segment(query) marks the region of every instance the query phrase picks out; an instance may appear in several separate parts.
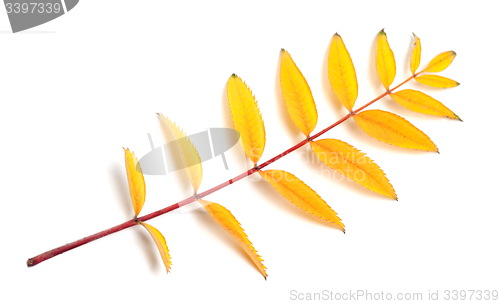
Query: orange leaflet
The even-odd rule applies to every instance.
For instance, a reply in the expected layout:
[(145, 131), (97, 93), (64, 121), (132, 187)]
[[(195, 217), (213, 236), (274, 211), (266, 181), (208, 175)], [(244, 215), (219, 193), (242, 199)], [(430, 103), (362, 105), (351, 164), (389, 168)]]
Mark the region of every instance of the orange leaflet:
[(285, 171), (277, 170), (269, 170), (265, 171), (258, 171), (261, 176), (267, 181), (281, 194), (288, 200), (314, 218), (340, 229), (345, 232), (344, 226), (337, 214), (317, 193), (303, 182), (292, 174)]
[(145, 200), (146, 193), (144, 177), (139, 163), (134, 153), (128, 149), (124, 149), (125, 153), (125, 163), (130, 194), (132, 201), (133, 206), (136, 216), (138, 216), (143, 207)]
[(166, 131), (171, 130), (173, 134), (180, 152), (181, 157), (186, 169), (188, 176), (193, 187), (195, 192), (198, 190), (201, 183), (202, 177), (202, 169), (201, 160), (197, 151), (189, 139), (179, 127), (168, 118), (159, 113), (156, 113), (160, 119), (162, 126)]
[(412, 48), (412, 52), (410, 64), (410, 68), (413, 75), (414, 75), (419, 66), (421, 57), (421, 45), (420, 38), (418, 38), (414, 33), (414, 43)]
[(325, 139), (317, 141), (311, 141), (310, 144), (312, 149), (321, 161), (333, 169), (371, 190), (391, 198), (397, 200), (396, 194), (392, 186), (384, 173), (379, 166), (363, 153), (347, 143), (334, 139)]
[(317, 123), (318, 115), (312, 93), (306, 80), (298, 68), (290, 55), (286, 50), (282, 49), (281, 56), (280, 82), (286, 106), (289, 113), (293, 121), (297, 125), (304, 135), (308, 136), (314, 129)]
[(142, 222), (139, 222), (149, 233), (153, 239), (159, 251), (167, 272), (167, 274), (170, 270), (171, 264), (171, 259), (167, 245), (164, 237), (157, 229), (152, 226)]
[(386, 33), (382, 30), (377, 34), (376, 47), (376, 68), (380, 79), (386, 90), (389, 90), (389, 86), (391, 85), (394, 80), (396, 73), (396, 64), (393, 52), (390, 47), (388, 42)]
[(461, 120), (458, 115), (455, 114), (449, 109), (437, 100), (419, 91), (414, 90), (410, 89), (406, 89), (390, 94), (391, 98), (406, 108), (411, 110), (417, 112), (425, 114), (437, 116), (446, 117), (453, 119)]
[(372, 137), (383, 142), (405, 148), (438, 152), (438, 149), (435, 144), (431, 141), (429, 137), (405, 119), (395, 114), (380, 110), (367, 110), (353, 116), (354, 120), (363, 131)]
[(358, 84), (355, 69), (349, 53), (340, 35), (335, 34), (331, 43), (328, 62), (328, 74), (331, 86), (336, 95), (345, 107), (351, 112), (358, 95)]
[(257, 267), (266, 280), (267, 277), (266, 268), (262, 262), (263, 260), (257, 252), (248, 238), (240, 224), (228, 209), (218, 204), (211, 202), (199, 199), (198, 201), (203, 205), (212, 218), (225, 230), (232, 236), (245, 251), (249, 256)]
[(457, 54), (453, 51), (448, 51), (439, 54), (434, 58), (431, 61), (427, 67), (424, 71), (427, 72), (440, 72), (447, 68), (453, 61)]
[(436, 75), (422, 75), (415, 78), (420, 83), (434, 87), (441, 88), (446, 88), (455, 87), (461, 84), (453, 80), (442, 76)]
[(255, 165), (262, 155), (265, 145), (265, 132), (264, 125), (256, 100), (248, 86), (237, 76), (234, 74), (228, 79), (227, 88), (228, 99), (232, 115), (236, 130), (240, 133), (241, 138), (245, 152)]

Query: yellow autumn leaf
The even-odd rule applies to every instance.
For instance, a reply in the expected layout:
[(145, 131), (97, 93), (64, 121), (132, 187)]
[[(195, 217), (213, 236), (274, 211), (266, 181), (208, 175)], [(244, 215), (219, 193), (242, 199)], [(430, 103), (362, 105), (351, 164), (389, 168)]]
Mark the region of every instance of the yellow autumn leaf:
[(358, 84), (355, 69), (349, 53), (340, 35), (335, 34), (331, 43), (328, 62), (328, 72), (330, 83), (336, 95), (345, 107), (351, 112), (358, 95)]
[(422, 92), (410, 89), (406, 89), (390, 94), (391, 98), (406, 108), (411, 110), (417, 112), (425, 114), (450, 118), (460, 120), (459, 116), (455, 114), (440, 102), (437, 100)]
[(282, 195), (296, 206), (314, 218), (330, 225), (340, 229), (345, 232), (344, 226), (337, 214), (317, 193), (294, 175), (285, 171), (277, 170), (271, 170), (261, 171), (260, 169), (259, 174), (267, 181)]
[(282, 49), (281, 56), (280, 81), (283, 94), (287, 109), (293, 121), (297, 125), (304, 135), (309, 136), (317, 124), (318, 116), (315, 103), (309, 86), (306, 80), (298, 68), (290, 55), (286, 50)]
[(342, 141), (334, 139), (324, 139), (317, 141), (311, 141), (310, 144), (313, 151), (321, 161), (333, 169), (373, 191), (391, 198), (397, 200), (396, 194), (392, 186), (384, 173), (379, 166), (363, 153), (352, 146)]
[(414, 43), (412, 48), (412, 52), (410, 66), (412, 74), (414, 75), (419, 66), (421, 57), (421, 45), (420, 38), (418, 38), (414, 33)]
[(396, 73), (396, 64), (393, 52), (390, 47), (388, 42), (386, 33), (382, 30), (377, 34), (376, 45), (376, 69), (380, 79), (386, 90), (389, 90), (389, 86), (391, 85), (394, 80)]
[(427, 72), (440, 72), (446, 69), (453, 61), (457, 54), (453, 51), (448, 51), (439, 54), (431, 60), (431, 61), (427, 67), (424, 71)]
[(228, 99), (235, 127), (235, 128), (240, 134), (244, 149), (246, 153), (255, 165), (262, 155), (265, 145), (265, 133), (264, 124), (254, 96), (246, 84), (237, 76), (233, 74), (228, 81), (227, 87)]
[(134, 210), (136, 216), (138, 216), (143, 207), (145, 200), (146, 193), (144, 177), (139, 163), (134, 153), (128, 149), (124, 149), (125, 153), (125, 163), (130, 194)]
[(353, 116), (354, 120), (362, 130), (370, 136), (380, 141), (390, 144), (405, 148), (438, 152), (438, 149), (428, 136), (421, 131), (405, 119), (395, 114), (380, 110), (368, 110), (359, 113)]
[(415, 78), (420, 83), (434, 87), (441, 88), (446, 88), (455, 87), (461, 84), (453, 80), (442, 76), (436, 75), (422, 75)]
[(228, 209), (216, 203), (211, 202), (199, 199), (198, 201), (203, 205), (214, 221), (218, 224), (232, 236), (245, 251), (247, 253), (259, 270), (264, 277), (267, 278), (266, 267), (262, 264), (263, 260), (257, 252), (248, 238), (240, 224)]
[(181, 129), (167, 117), (163, 116), (161, 113), (157, 113), (158, 116), (165, 131), (171, 130), (174, 137), (187, 173), (195, 192), (198, 190), (201, 183), (202, 177), (202, 169), (201, 160), (197, 151), (189, 139)]
[(167, 273), (170, 271), (171, 264), (171, 259), (167, 245), (164, 236), (154, 227), (150, 225), (143, 222), (139, 222), (149, 233), (153, 239), (158, 249), (166, 269)]

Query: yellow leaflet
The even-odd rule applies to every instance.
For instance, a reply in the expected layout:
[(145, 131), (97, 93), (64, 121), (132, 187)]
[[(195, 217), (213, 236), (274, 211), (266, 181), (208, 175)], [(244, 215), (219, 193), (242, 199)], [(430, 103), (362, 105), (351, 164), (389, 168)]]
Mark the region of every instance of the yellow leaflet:
[(234, 73), (229, 79), (227, 86), (228, 99), (235, 126), (235, 128), (240, 134), (244, 149), (249, 158), (256, 164), (262, 155), (265, 145), (265, 133), (264, 124), (254, 96), (253, 96), (251, 91), (243, 81), (237, 76)]
[(195, 192), (197, 191), (201, 183), (202, 177), (202, 169), (201, 160), (197, 151), (188, 138), (180, 128), (167, 117), (163, 116), (162, 114), (158, 113), (161, 123), (165, 131), (168, 132), (168, 128), (172, 131), (181, 155), (182, 160), (186, 168), (187, 173)]
[(372, 137), (383, 142), (405, 148), (439, 152), (438, 149), (428, 136), (418, 129), (405, 119), (395, 114), (380, 110), (367, 110), (353, 116), (354, 120), (363, 131)]
[(353, 63), (349, 54), (340, 35), (335, 34), (331, 42), (328, 64), (328, 72), (330, 83), (336, 95), (345, 107), (351, 112), (358, 95), (358, 86), (355, 69)]
[(419, 66), (421, 57), (421, 45), (420, 38), (418, 38), (414, 33), (414, 42), (413, 46), (412, 51), (410, 66), (412, 74), (416, 74), (415, 73)]
[(164, 264), (166, 268), (167, 274), (170, 270), (171, 264), (171, 259), (167, 245), (164, 236), (157, 229), (152, 226), (142, 222), (138, 222), (144, 227), (145, 227), (153, 239), (159, 251)]
[(456, 56), (456, 53), (453, 51), (449, 51), (438, 54), (434, 59), (433, 58), (427, 67), (424, 71), (427, 72), (440, 72), (447, 68), (452, 62)]
[(394, 80), (396, 73), (396, 64), (395, 60), (394, 55), (389, 45), (386, 34), (382, 29), (378, 34), (376, 44), (376, 68), (380, 79), (387, 91)]
[(423, 75), (415, 78), (415, 80), (423, 84), (428, 85), (433, 87), (444, 88), (456, 87), (456, 86), (460, 85), (459, 83), (451, 79), (437, 75)]
[(322, 140), (309, 142), (312, 149), (319, 159), (331, 168), (371, 190), (391, 198), (397, 200), (396, 194), (392, 186), (384, 173), (379, 166), (363, 153), (347, 143), (334, 139), (326, 139)]
[(440, 102), (437, 100), (419, 91), (414, 90), (410, 89), (406, 89), (390, 94), (391, 98), (403, 106), (413, 111), (425, 114), (450, 118), (460, 120), (460, 118)]
[(145, 200), (146, 193), (144, 177), (139, 163), (134, 153), (128, 149), (124, 149), (125, 153), (125, 163), (130, 194), (132, 201), (133, 206), (136, 216), (138, 216), (143, 207)]
[(266, 267), (262, 263), (262, 258), (260, 257), (245, 233), (239, 222), (236, 219), (229, 210), (219, 204), (199, 199), (198, 201), (203, 205), (213, 219), (233, 237), (245, 251), (250, 257), (261, 273), (267, 279)]
[(318, 116), (314, 100), (309, 86), (306, 80), (287, 51), (282, 48), (281, 57), (280, 82), (287, 109), (292, 119), (306, 137), (313, 131), (317, 123)]
[(281, 170), (268, 170), (266, 171), (258, 171), (261, 176), (267, 181), (282, 195), (288, 200), (314, 218), (340, 229), (345, 232), (344, 226), (337, 214), (317, 193), (303, 182), (292, 174)]

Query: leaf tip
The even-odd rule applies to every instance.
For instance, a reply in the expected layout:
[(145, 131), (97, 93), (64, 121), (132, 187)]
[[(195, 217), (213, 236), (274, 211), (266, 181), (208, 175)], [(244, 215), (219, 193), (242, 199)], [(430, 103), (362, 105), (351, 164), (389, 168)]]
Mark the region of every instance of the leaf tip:
[(281, 52), (283, 52), (283, 53), (287, 51), (283, 48), (281, 48)]
[(382, 35), (386, 35), (385, 30), (384, 32), (385, 28), (384, 28), (377, 34)]
[(335, 224), (335, 226), (332, 226), (335, 228), (341, 230), (345, 235), (346, 231), (345, 226), (341, 221), (340, 224)]
[(234, 73), (230, 76), (233, 78), (237, 78), (238, 76)]

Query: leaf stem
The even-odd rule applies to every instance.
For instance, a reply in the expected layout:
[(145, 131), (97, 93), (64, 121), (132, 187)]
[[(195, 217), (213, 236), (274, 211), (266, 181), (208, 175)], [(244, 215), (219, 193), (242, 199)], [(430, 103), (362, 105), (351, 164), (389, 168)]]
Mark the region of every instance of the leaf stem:
[(60, 254), (78, 247), (103, 237), (131, 227), (136, 225), (139, 221), (144, 222), (170, 212), (195, 201), (230, 185), (250, 175), (298, 149), (342, 123), (372, 104), (391, 93), (394, 90), (400, 87), (421, 73), (420, 72), (413, 75), (392, 89), (385, 92), (356, 110), (348, 114), (331, 125), (316, 134), (305, 139), (287, 150), (263, 163), (235, 177), (212, 188), (185, 199), (179, 202), (157, 211), (125, 222), (121, 224), (68, 244), (59, 247), (48, 251), (27, 260), (27, 266), (31, 267)]

